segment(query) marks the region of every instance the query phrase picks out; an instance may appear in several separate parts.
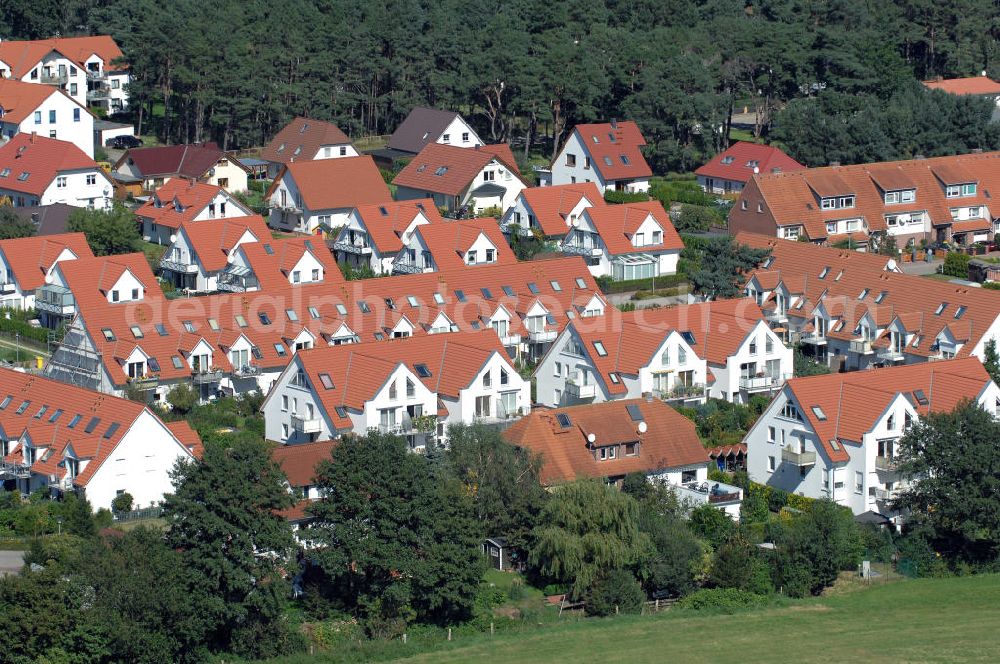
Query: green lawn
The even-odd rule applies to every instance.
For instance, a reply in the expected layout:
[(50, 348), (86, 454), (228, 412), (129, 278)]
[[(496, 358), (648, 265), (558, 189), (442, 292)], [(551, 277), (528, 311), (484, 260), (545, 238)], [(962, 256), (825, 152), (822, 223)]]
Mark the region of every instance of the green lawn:
[(462, 662), (591, 661), (596, 658), (604, 662), (756, 662), (901, 661), (969, 661), (996, 662), (1000, 657), (1000, 575), (957, 579), (909, 581), (778, 608), (729, 616), (694, 616), (677, 611), (655, 617), (583, 622), (520, 635), (498, 637), (492, 642), (482, 638), (469, 646), (423, 654), (406, 661)]
[(654, 616), (583, 620), (490, 637), (486, 635), (463, 636), (449, 643), (425, 644), (383, 644), (348, 652), (280, 659), (298, 664), (313, 662), (391, 660), (413, 662), (487, 662), (491, 664), (533, 662), (704, 662), (709, 663), (742, 662), (1000, 662), (1000, 575), (952, 579), (907, 580), (861, 590), (847, 590), (830, 597), (791, 602), (784, 606), (729, 615), (716, 615), (675, 610)]

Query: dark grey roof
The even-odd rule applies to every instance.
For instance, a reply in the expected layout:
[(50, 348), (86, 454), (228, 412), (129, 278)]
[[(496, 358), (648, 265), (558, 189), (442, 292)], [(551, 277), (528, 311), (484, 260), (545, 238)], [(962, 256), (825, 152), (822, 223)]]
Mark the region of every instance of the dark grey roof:
[(37, 228), (36, 235), (53, 235), (67, 232), (67, 226), (68, 218), (72, 212), (78, 208), (62, 203), (56, 203), (44, 206), (13, 207), (14, 212), (22, 218), (34, 222)]
[(427, 143), (435, 141), (458, 115), (456, 112), (420, 107), (415, 107), (391, 136), (388, 143), (389, 148), (415, 154), (419, 153)]
[(855, 521), (860, 524), (883, 525), (889, 525), (893, 522), (888, 517), (880, 513), (870, 510), (856, 516), (855, 517)]
[(485, 197), (490, 196), (503, 196), (506, 192), (506, 188), (500, 185), (494, 183), (486, 182), (477, 187), (469, 193), (473, 196), (481, 196)]

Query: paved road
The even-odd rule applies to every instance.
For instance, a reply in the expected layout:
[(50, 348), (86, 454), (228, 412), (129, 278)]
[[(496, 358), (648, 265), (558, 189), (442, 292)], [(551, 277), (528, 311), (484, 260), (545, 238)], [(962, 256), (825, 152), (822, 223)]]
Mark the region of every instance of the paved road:
[(0, 550), (0, 576), (19, 573), (23, 565), (23, 551), (10, 551)]

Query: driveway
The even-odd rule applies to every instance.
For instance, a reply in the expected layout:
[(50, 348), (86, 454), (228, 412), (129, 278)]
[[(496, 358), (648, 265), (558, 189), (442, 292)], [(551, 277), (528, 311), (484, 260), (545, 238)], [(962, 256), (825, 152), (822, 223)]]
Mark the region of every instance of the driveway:
[(0, 576), (4, 576), (10, 574), (16, 574), (20, 572), (23, 564), (24, 551), (14, 551), (0, 550)]

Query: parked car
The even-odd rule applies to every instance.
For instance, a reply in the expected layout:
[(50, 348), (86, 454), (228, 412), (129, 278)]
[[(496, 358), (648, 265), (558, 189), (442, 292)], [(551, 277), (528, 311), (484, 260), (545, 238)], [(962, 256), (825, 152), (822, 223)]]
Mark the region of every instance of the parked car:
[(143, 141), (138, 137), (126, 135), (121, 135), (110, 138), (106, 141), (106, 147), (110, 147), (120, 149), (127, 149), (139, 147), (143, 146)]

